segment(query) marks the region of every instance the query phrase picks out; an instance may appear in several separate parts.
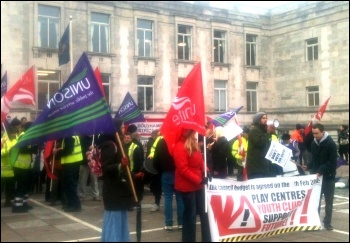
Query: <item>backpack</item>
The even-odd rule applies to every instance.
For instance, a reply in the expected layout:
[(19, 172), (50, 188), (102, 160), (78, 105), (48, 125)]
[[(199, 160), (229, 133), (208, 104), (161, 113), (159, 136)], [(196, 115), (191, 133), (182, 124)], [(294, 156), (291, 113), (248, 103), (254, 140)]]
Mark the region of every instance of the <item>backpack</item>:
[(91, 172), (98, 177), (101, 177), (103, 174), (102, 170), (101, 155), (100, 150), (99, 148), (95, 146), (92, 150), (87, 151), (86, 154), (88, 162), (88, 166), (89, 166)]

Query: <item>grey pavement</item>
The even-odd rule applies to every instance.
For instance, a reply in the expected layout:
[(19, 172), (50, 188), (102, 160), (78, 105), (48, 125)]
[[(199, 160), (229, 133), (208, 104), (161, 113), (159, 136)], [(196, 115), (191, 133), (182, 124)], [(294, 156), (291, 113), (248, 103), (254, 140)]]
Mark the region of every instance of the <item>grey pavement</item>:
[[(1, 242), (100, 242), (101, 231), (103, 215), (103, 205), (101, 201), (86, 200), (82, 202), (82, 212), (78, 213), (66, 213), (62, 211), (61, 205), (51, 207), (44, 199), (44, 194), (32, 194), (30, 202), (34, 207), (29, 213), (17, 214), (11, 213), (11, 208), (1, 208)], [(348, 188), (338, 188), (335, 194), (333, 218), (332, 223), (334, 230), (330, 231), (325, 230), (315, 231), (294, 232), (271, 236), (265, 238), (250, 240), (256, 242), (349, 242), (349, 192)], [(154, 212), (149, 212), (155, 199), (146, 185), (144, 196), (142, 203), (142, 232), (141, 241), (146, 242), (177, 242), (181, 241), (181, 232), (175, 226), (172, 232), (168, 232), (163, 229), (164, 225), (164, 206), (162, 197), (160, 211)], [(129, 213), (129, 225), (131, 233), (131, 241), (136, 243), (136, 210)], [(343, 166), (337, 170), (341, 182), (347, 182), (349, 177), (348, 166)], [(197, 242), (201, 242), (200, 231), (200, 226), (197, 222)], [(176, 210), (174, 207), (174, 222), (176, 222)], [(320, 217), (323, 218), (324, 208), (322, 208)], [(2, 195), (2, 206), (5, 201)], [(324, 207), (324, 202), (322, 202), (322, 207)]]

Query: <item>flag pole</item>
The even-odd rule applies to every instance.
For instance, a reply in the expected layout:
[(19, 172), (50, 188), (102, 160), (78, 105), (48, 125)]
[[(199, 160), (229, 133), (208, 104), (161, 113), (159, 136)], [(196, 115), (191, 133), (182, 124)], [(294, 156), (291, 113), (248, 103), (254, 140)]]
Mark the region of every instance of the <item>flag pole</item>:
[(69, 49), (70, 55), (69, 53), (70, 57), (70, 73), (72, 73), (73, 69), (73, 48), (72, 41), (73, 43), (72, 38), (72, 16), (70, 15), (69, 31)]
[[(52, 174), (54, 174), (54, 170), (55, 158), (55, 154), (53, 154), (51, 166), (52, 166), (51, 170)], [(53, 178), (51, 178), (50, 185), (50, 193), (52, 190)], [(54, 144), (54, 148), (56, 148), (56, 141), (58, 140), (55, 140)]]

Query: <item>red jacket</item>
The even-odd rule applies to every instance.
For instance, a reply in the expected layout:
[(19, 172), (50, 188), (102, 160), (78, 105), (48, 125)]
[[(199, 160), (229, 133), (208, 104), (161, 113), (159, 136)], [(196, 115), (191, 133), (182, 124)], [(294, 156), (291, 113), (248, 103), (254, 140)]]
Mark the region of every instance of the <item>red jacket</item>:
[(204, 185), (201, 184), (202, 180), (204, 176), (204, 163), (202, 155), (200, 151), (194, 153), (190, 156), (184, 145), (185, 139), (183, 136), (176, 144), (175, 143), (173, 156), (176, 168), (175, 173), (175, 189), (182, 192), (190, 192), (202, 189)]

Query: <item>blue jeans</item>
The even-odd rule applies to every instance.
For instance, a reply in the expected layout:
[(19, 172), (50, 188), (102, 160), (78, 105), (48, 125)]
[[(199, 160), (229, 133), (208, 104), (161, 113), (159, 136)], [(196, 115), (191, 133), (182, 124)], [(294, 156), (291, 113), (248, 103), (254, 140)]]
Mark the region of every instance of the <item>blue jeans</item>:
[(199, 190), (191, 192), (181, 192), (183, 200), (184, 206), (183, 223), (182, 238), (182, 242), (196, 242), (196, 217), (197, 213), (200, 217), (201, 227), (201, 238), (202, 236), (201, 242), (211, 242), (210, 228), (209, 223), (208, 215), (205, 211), (205, 188)]
[(177, 219), (178, 225), (182, 225), (183, 223), (183, 217), (184, 207), (182, 199), (180, 192), (176, 191), (174, 187), (174, 184), (175, 172), (168, 171), (164, 171), (162, 174), (161, 182), (164, 195), (165, 215), (165, 225), (168, 226), (173, 226), (173, 205), (172, 207), (173, 197), (174, 193), (175, 193), (177, 208)]
[(109, 211), (105, 210), (104, 212), (101, 238), (101, 242), (130, 242), (130, 236), (128, 224), (128, 211), (126, 210)]

